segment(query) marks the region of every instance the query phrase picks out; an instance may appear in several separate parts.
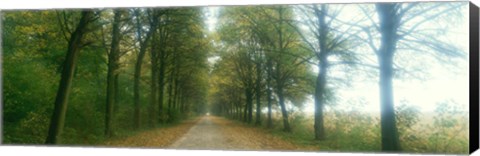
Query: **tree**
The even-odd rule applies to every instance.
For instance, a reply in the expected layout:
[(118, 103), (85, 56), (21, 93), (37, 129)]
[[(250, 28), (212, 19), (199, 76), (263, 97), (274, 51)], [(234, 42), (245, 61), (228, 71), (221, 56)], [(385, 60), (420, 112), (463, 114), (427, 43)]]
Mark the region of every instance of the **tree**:
[(380, 86), (381, 108), (381, 117), (382, 122), (381, 126), (382, 138), (382, 150), (387, 151), (396, 151), (400, 150), (400, 146), (398, 136), (398, 131), (396, 126), (393, 100), (392, 77), (393, 54), (397, 43), (395, 34), (398, 28), (398, 24), (401, 19), (396, 15), (395, 8), (395, 4), (376, 4), (376, 7), (379, 14), (380, 26), (380, 32), (382, 35), (381, 44), (378, 55), (378, 59), (380, 66)]
[(60, 138), (59, 137), (62, 131), (64, 124), (69, 94), (70, 92), (74, 71), (79, 52), (82, 46), (82, 39), (87, 30), (88, 25), (93, 21), (93, 11), (87, 10), (81, 12), (81, 18), (75, 30), (70, 37), (68, 45), (67, 53), (65, 61), (63, 66), (63, 70), (61, 76), (60, 84), (58, 90), (55, 102), (54, 112), (51, 119), (49, 131), (48, 135), (45, 142), (47, 144), (57, 144)]
[(152, 35), (156, 28), (157, 22), (157, 16), (151, 15), (151, 10), (143, 10), (150, 13), (150, 16), (146, 16), (146, 19), (147, 18), (150, 28), (144, 32), (142, 23), (141, 22), (141, 10), (137, 9), (134, 12), (136, 19), (137, 38), (140, 46), (135, 66), (134, 85), (134, 104), (135, 108), (134, 115), (134, 127), (137, 129), (141, 128), (140, 127), (140, 79), (142, 67), (143, 59), (147, 50), (149, 41)]
[[(326, 4), (321, 4), (319, 5), (309, 5), (301, 6), (297, 9), (303, 14), (302, 20), (297, 22), (301, 25), (304, 25), (308, 28), (305, 32), (298, 28), (296, 29), (307, 47), (318, 61), (318, 63), (314, 63), (318, 69), (315, 85), (314, 102), (315, 102), (314, 125), (315, 139), (320, 140), (324, 140), (326, 136), (324, 126), (324, 109), (326, 102), (326, 90), (328, 74), (330, 66), (336, 65), (330, 62), (328, 58), (333, 55), (339, 56), (343, 61), (350, 61), (351, 57), (344, 57), (350, 53), (354, 53), (349, 50), (355, 47), (350, 45), (348, 47), (346, 43), (351, 42), (352, 35), (351, 28), (345, 30), (340, 27), (342, 26), (335, 25), (335, 20), (343, 8), (341, 7), (334, 8), (330, 7)], [(291, 27), (295, 27), (293, 22)]]
[(116, 103), (115, 98), (117, 95), (115, 94), (116, 90), (115, 78), (117, 74), (118, 63), (119, 55), (120, 33), (120, 26), (121, 10), (114, 10), (114, 18), (112, 26), (112, 38), (110, 51), (108, 55), (108, 62), (107, 85), (107, 100), (106, 102), (107, 104), (105, 116), (105, 136), (110, 137), (112, 134), (112, 124), (111, 124), (113, 116), (113, 110)]
[[(112, 136), (112, 133), (129, 130), (135, 124), (140, 125), (147, 121), (152, 127), (157, 116), (154, 107), (164, 104), (155, 97), (160, 89), (157, 84), (161, 82), (164, 86), (171, 85), (171, 93), (164, 97), (170, 100), (172, 112), (165, 113), (164, 119), (181, 119), (193, 113), (205, 113), (206, 93), (208, 88), (207, 57), (209, 46), (208, 38), (204, 36), (201, 9), (195, 8), (163, 8), (161, 9), (130, 9), (126, 10), (108, 9), (85, 15), (73, 10), (15, 11), (1, 17), (6, 24), (2, 33), (4, 44), (5, 71), (9, 73), (4, 82), (6, 90), (4, 93), (6, 138), (6, 143), (28, 143), (37, 144), (42, 142), (59, 143), (60, 137), (66, 138), (60, 141), (65, 144), (86, 144), (96, 142)], [(151, 61), (144, 61), (136, 55), (141, 51)], [(138, 107), (131, 107), (135, 96), (141, 101), (136, 103)], [(148, 105), (143, 105), (144, 97), (148, 97), (152, 100)], [(137, 78), (137, 87), (132, 89), (131, 84)], [(158, 78), (163, 63), (163, 79)], [(48, 107), (47, 103), (54, 103), (56, 97), (56, 106)], [(68, 47), (67, 59), (62, 59), (64, 54)], [(153, 29), (154, 24), (161, 25), (158, 29)], [(51, 127), (47, 142), (46, 139), (49, 126)], [(136, 70), (137, 64), (144, 68)], [(62, 80), (59, 85), (57, 77)], [(45, 124), (52, 120), (51, 125)], [(152, 37), (147, 37), (150, 31)]]
[[(374, 42), (374, 36), (369, 28), (361, 27), (368, 36), (367, 43), (376, 54), (379, 66), (381, 115), (381, 123), (382, 151), (397, 151), (401, 150), (396, 123), (396, 118), (394, 110), (394, 101), (392, 81), (394, 75), (395, 55), (399, 49), (404, 49), (416, 51), (423, 51), (432, 56), (445, 55), (451, 58), (460, 58), (464, 55), (458, 48), (453, 45), (440, 40), (435, 32), (442, 31), (441, 29), (433, 29), (434, 34), (425, 30), (420, 29), (425, 23), (437, 20), (441, 17), (459, 15), (454, 12), (465, 5), (461, 3), (447, 3), (443, 4), (439, 3), (422, 4), (416, 3), (377, 3), (375, 7), (378, 17), (378, 25), (374, 24), (373, 28), (377, 30), (380, 35), (380, 46), (378, 49)], [(367, 14), (370, 13), (364, 8), (361, 9)], [(366, 16), (373, 22), (371, 15)]]
[[(291, 128), (289, 122), (288, 114), (285, 102), (285, 89), (291, 80), (297, 78), (296, 72), (305, 69), (301, 58), (294, 56), (301, 55), (302, 51), (296, 48), (299, 42), (296, 32), (288, 25), (287, 21), (292, 19), (292, 12), (291, 8), (283, 6), (266, 7), (263, 15), (267, 18), (271, 19), (269, 25), (274, 28), (270, 34), (262, 34), (263, 38), (269, 45), (269, 50), (270, 54), (266, 56), (271, 58), (273, 67), (272, 73), (272, 77), (275, 82), (275, 92), (278, 98), (279, 104), (281, 109), (284, 131), (291, 132)], [(297, 54), (293, 53), (297, 51)]]
[[(45, 21), (55, 21), (57, 17), (54, 11), (10, 11), (6, 12), (2, 12), (2, 43), (2, 73), (9, 73), (3, 75), (2, 110), (2, 131), (3, 135), (2, 139), (5, 144), (19, 142), (30, 143), (44, 143), (47, 136), (48, 128), (48, 123), (51, 119), (52, 111), (54, 106), (55, 94), (58, 88), (60, 71), (56, 69), (61, 65), (64, 58), (68, 43), (59, 30), (64, 28), (59, 25), (55, 22), (51, 23)], [(79, 24), (77, 18), (74, 25)]]
[[(252, 123), (253, 119), (253, 109), (254, 95), (257, 99), (257, 119), (259, 122), (260, 94), (261, 85), (255, 82), (259, 82), (261, 75), (257, 75), (260, 69), (259, 62), (258, 60), (261, 56), (261, 51), (259, 43), (252, 29), (252, 25), (243, 17), (239, 16), (244, 11), (252, 11), (248, 8), (232, 8), (224, 11), (221, 18), (224, 22), (224, 24), (220, 31), (221, 39), (227, 44), (230, 55), (224, 55), (225, 59), (232, 59), (232, 63), (235, 68), (231, 69), (237, 76), (236, 80), (241, 84), (245, 98), (245, 105), (243, 113), (244, 122)], [(233, 30), (241, 30), (236, 32)], [(257, 69), (254, 69), (256, 65)]]
[[(270, 117), (267, 119), (271, 121), (271, 107), (273, 92), (278, 98), (282, 114), (284, 129), (286, 131), (291, 131), (286, 104), (288, 102), (295, 106), (294, 98), (295, 94), (298, 90), (293, 89), (302, 79), (307, 67), (304, 63), (306, 52), (300, 48), (300, 43), (297, 32), (290, 26), (288, 21), (293, 20), (293, 15), (291, 8), (283, 6), (271, 6), (265, 7), (261, 7), (251, 7), (226, 9), (222, 15), (225, 23), (221, 29), (223, 35), (222, 44), (227, 46), (229, 51), (239, 56), (234, 59), (237, 63), (235, 70), (243, 76), (237, 76), (243, 79), (243, 86), (245, 90), (245, 94), (246, 104), (243, 112), (246, 119), (251, 116), (252, 95), (256, 89), (259, 78), (266, 74), (267, 76), (267, 99)], [(257, 117), (260, 118), (260, 102), (257, 105)], [(264, 73), (260, 72), (263, 63), (268, 72)], [(229, 47), (231, 44), (236, 46)], [(261, 64), (255, 64), (261, 61)], [(257, 93), (263, 92), (263, 89)], [(260, 88), (266, 88), (265, 86)]]
[(261, 126), (261, 117), (260, 119), (261, 113), (261, 102), (262, 86), (261, 81), (262, 83), (262, 62), (261, 58), (263, 57), (259, 51), (257, 55), (256, 53), (256, 60), (255, 65), (256, 75), (255, 86), (255, 90), (256, 96), (255, 94), (256, 100), (256, 118), (255, 125), (259, 126), (260, 124)]

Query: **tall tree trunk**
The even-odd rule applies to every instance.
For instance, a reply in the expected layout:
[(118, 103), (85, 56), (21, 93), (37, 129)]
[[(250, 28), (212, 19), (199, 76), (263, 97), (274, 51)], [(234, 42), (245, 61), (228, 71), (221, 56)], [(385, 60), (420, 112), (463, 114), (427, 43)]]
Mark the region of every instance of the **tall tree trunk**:
[(139, 89), (140, 84), (140, 80), (142, 67), (143, 59), (147, 50), (148, 42), (153, 32), (156, 28), (157, 20), (154, 16), (153, 19), (154, 23), (150, 23), (151, 26), (146, 35), (144, 39), (141, 38), (142, 34), (142, 25), (140, 22), (140, 14), (137, 10), (135, 13), (137, 17), (137, 19), (136, 23), (138, 40), (140, 43), (140, 47), (139, 54), (138, 54), (135, 66), (134, 79), (134, 128), (139, 130), (141, 121), (140, 116), (140, 87)]
[(165, 85), (164, 81), (165, 71), (165, 52), (163, 49), (160, 54), (160, 58), (159, 61), (160, 65), (158, 81), (158, 86), (159, 89), (158, 94), (158, 121), (159, 123), (162, 122), (162, 114), (164, 111), (163, 107), (164, 99)]
[(65, 118), (67, 107), (68, 99), (71, 88), (72, 81), (78, 56), (81, 46), (81, 41), (83, 37), (87, 30), (88, 23), (89, 23), (93, 15), (93, 11), (82, 11), (80, 20), (75, 30), (72, 34), (69, 40), (66, 58), (63, 65), (63, 70), (62, 70), (60, 83), (55, 101), (54, 109), (49, 128), (48, 134), (45, 143), (48, 144), (56, 144), (59, 142), (60, 138), (64, 125)]
[[(276, 67), (276, 75), (277, 91), (277, 95), (279, 99), (279, 104), (281, 108), (283, 123), (284, 127), (284, 131), (288, 132), (292, 132), (288, 121), (288, 113), (286, 109), (283, 90), (285, 78), (283, 74), (281, 62), (277, 62)], [(279, 49), (280, 55), (281, 56), (283, 55), (285, 51), (283, 35), (283, 32), (281, 28), (277, 28), (278, 40), (278, 44), (277, 48)], [(281, 27), (284, 21), (283, 20), (283, 14), (284, 8), (281, 6), (277, 8), (277, 9), (279, 16), (279, 26)]]
[[(315, 93), (315, 108), (314, 123), (315, 139), (317, 140), (321, 140), (325, 139), (324, 122), (323, 116), (324, 104), (324, 94), (326, 79), (326, 70), (327, 68), (325, 63), (321, 63), (319, 67), (319, 71), (316, 82)], [(326, 57), (325, 59), (321, 59), (326, 62)]]
[(174, 85), (173, 87), (174, 83), (173, 85), (173, 76), (174, 78), (173, 71), (170, 75), (169, 79), (168, 92), (168, 108), (167, 108), (168, 110), (169, 116), (172, 110), (173, 89)]
[(179, 83), (178, 85), (179, 80), (178, 80), (180, 69), (179, 65), (179, 61), (178, 59), (180, 58), (177, 58), (177, 54), (175, 53), (174, 57), (175, 57), (174, 61), (175, 67), (173, 81), (174, 85), (173, 90), (173, 99), (172, 103), (174, 111), (175, 110), (177, 110), (177, 97), (179, 96), (177, 96), (179, 88)]
[[(157, 56), (158, 48), (156, 44), (156, 37), (154, 34), (152, 40), (152, 47), (150, 52), (151, 64), (151, 77), (150, 94), (150, 98), (149, 117), (148, 121), (150, 126), (150, 127), (154, 127), (155, 123), (155, 114), (156, 109), (155, 107), (157, 104), (158, 103), (157, 98), (157, 89), (158, 91), (157, 82), (158, 84), (157, 75), (158, 77), (157, 70), (158, 72), (157, 64), (158, 66), (157, 59), (158, 59)], [(156, 31), (157, 30), (153, 31), (156, 32)]]
[[(120, 97), (119, 82), (119, 74), (121, 73), (115, 73), (114, 76), (114, 84), (115, 88), (113, 89), (115, 90), (114, 97), (115, 95), (114, 99), (115, 103), (119, 103), (120, 101)], [(119, 66), (117, 66), (117, 71), (119, 68)], [(113, 110), (115, 113), (115, 108)]]
[(257, 74), (256, 87), (255, 91), (256, 93), (256, 120), (255, 125), (261, 125), (261, 116), (260, 118), (261, 112), (261, 78), (261, 63), (259, 62), (257, 62), (256, 65), (257, 72), (255, 73)]
[(324, 140), (325, 138), (324, 123), (323, 114), (325, 98), (324, 94), (324, 90), (325, 90), (328, 65), (327, 58), (329, 52), (327, 50), (327, 31), (328, 27), (326, 26), (325, 19), (326, 14), (327, 10), (326, 5), (321, 5), (321, 10), (319, 10), (317, 5), (314, 5), (314, 11), (318, 19), (319, 31), (319, 36), (318, 40), (320, 49), (320, 52), (316, 54), (319, 61), (318, 66), (318, 73), (316, 82), (315, 93), (315, 107), (314, 122), (315, 140)]
[(247, 123), (251, 123), (252, 122), (253, 114), (253, 94), (251, 88), (247, 87), (246, 91), (245, 89), (246, 99), (248, 110), (248, 116)]
[(288, 119), (288, 113), (286, 109), (284, 97), (283, 88), (280, 84), (280, 86), (278, 86), (277, 93), (279, 100), (279, 104), (281, 108), (283, 122), (284, 128), (283, 130), (286, 132), (291, 132), (291, 130)]
[[(173, 90), (173, 99), (172, 104), (173, 110), (177, 110), (177, 92), (178, 88), (177, 90), (177, 85), (175, 85), (175, 86)], [(176, 84), (176, 81), (175, 83)]]
[(137, 61), (135, 66), (134, 81), (134, 103), (135, 107), (134, 112), (134, 123), (135, 129), (139, 129), (140, 127), (141, 120), (140, 119), (140, 91), (139, 89), (142, 64), (143, 59), (145, 54), (145, 48), (141, 48), (140, 52), (137, 58)]
[(400, 151), (401, 149), (399, 142), (398, 131), (396, 126), (396, 122), (394, 108), (393, 90), (392, 86), (393, 66), (393, 58), (396, 46), (397, 40), (397, 34), (396, 34), (398, 26), (400, 20), (397, 14), (396, 9), (396, 5), (389, 3), (384, 3), (380, 4), (376, 4), (376, 8), (378, 12), (380, 25), (381, 41), (381, 45), (377, 56), (380, 66), (380, 92), (381, 114), (381, 129), (382, 151)]
[(238, 120), (241, 121), (242, 119), (242, 108), (240, 103), (237, 104), (238, 114)]
[(174, 63), (175, 65), (175, 70), (176, 68), (174, 75), (175, 73), (174, 82), (174, 92), (173, 105), (175, 110), (177, 111), (177, 104), (178, 90), (180, 89), (179, 80), (180, 72), (181, 66), (180, 68), (181, 61), (178, 57), (179, 54), (175, 53), (174, 57), (175, 57)]
[(182, 102), (182, 92), (179, 88), (178, 92), (177, 101), (178, 109), (179, 109), (181, 113), (185, 113), (183, 108), (184, 106)]
[(235, 107), (234, 102), (231, 102), (230, 105), (230, 118), (235, 119)]
[(243, 120), (244, 122), (248, 122), (248, 116), (247, 118), (248, 110), (248, 103), (246, 103), (243, 111)]
[(186, 113), (184, 100), (183, 97), (183, 93), (184, 95), (183, 91), (179, 91), (179, 95), (178, 100), (179, 101), (180, 109), (182, 113)]
[[(172, 122), (174, 120), (173, 117), (173, 111), (174, 111), (173, 107), (174, 95), (173, 91), (175, 86), (174, 81), (175, 73), (176, 69), (175, 67), (171, 67), (173, 68), (171, 72), (169, 77), (168, 94), (168, 106), (167, 110), (168, 114), (168, 122)], [(174, 60), (178, 59), (177, 58), (176, 59), (174, 54)]]
[(236, 109), (237, 115), (236, 119), (239, 120), (243, 119), (241, 117), (242, 114), (241, 113), (241, 107), (238, 103), (238, 100), (236, 106), (237, 111)]
[(267, 127), (269, 128), (273, 128), (272, 113), (272, 96), (271, 77), (271, 73), (272, 67), (271, 60), (268, 60), (267, 63), (267, 77), (266, 81), (267, 85), (267, 102), (268, 112)]
[(120, 36), (120, 31), (119, 29), (121, 13), (120, 10), (115, 10), (114, 13), (114, 20), (112, 26), (112, 36), (111, 47), (110, 52), (108, 56), (108, 65), (107, 80), (106, 103), (105, 126), (105, 136), (107, 137), (111, 137), (113, 131), (112, 127), (113, 111), (115, 104), (116, 106), (115, 96), (116, 90), (115, 92), (116, 87), (115, 84), (116, 71), (118, 67)]

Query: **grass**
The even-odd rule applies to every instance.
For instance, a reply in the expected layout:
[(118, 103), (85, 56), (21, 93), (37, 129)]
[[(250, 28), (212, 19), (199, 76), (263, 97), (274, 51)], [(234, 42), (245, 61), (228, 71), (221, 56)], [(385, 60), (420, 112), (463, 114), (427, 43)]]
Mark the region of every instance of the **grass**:
[[(313, 117), (306, 117), (302, 114), (292, 115), (290, 121), (292, 132), (290, 133), (283, 131), (283, 126), (279, 116), (274, 119), (274, 129), (267, 129), (264, 122), (262, 128), (274, 135), (299, 146), (312, 146), (321, 151), (346, 152), (381, 152), (380, 121), (378, 114), (365, 113), (353, 111), (331, 111), (324, 114), (326, 135), (326, 139), (321, 141), (314, 140)], [(406, 109), (397, 111), (398, 117), (402, 119), (396, 124), (399, 129), (400, 141), (402, 152), (409, 153), (451, 154), (468, 154), (468, 113), (442, 110), (423, 114)], [(247, 124), (239, 121), (235, 121), (243, 124), (254, 127), (254, 124)]]

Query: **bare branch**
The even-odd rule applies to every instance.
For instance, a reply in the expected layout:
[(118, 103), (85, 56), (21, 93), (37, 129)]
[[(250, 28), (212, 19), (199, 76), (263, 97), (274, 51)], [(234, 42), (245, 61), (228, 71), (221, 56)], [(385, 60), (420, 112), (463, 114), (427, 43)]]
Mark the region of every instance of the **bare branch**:
[(408, 35), (409, 35), (416, 30), (416, 28), (433, 19), (437, 18), (439, 16), (450, 12), (452, 10), (460, 7), (463, 5), (457, 5), (442, 11), (441, 11), (433, 15), (426, 17), (421, 21), (417, 23), (404, 33), (400, 35), (399, 34), (399, 39), (401, 39)]
[[(62, 34), (66, 42), (67, 41), (68, 43), (69, 39), (70, 38), (68, 37), (67, 38), (67, 33), (65, 29), (65, 26), (62, 22), (60, 17), (60, 13), (56, 10), (55, 11), (57, 16), (58, 22), (61, 28)], [(68, 34), (69, 37), (72, 34)]]
[(364, 63), (353, 61), (340, 61), (338, 62), (331, 62), (330, 61), (329, 66), (344, 65), (357, 65), (365, 67), (367, 67), (375, 69), (381, 69), (378, 66)]

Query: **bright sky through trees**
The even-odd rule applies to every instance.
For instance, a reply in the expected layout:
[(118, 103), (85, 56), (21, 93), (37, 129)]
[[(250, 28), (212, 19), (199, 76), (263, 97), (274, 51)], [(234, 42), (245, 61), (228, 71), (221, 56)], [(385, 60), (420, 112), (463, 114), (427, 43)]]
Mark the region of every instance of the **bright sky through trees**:
[[(411, 66), (421, 67), (427, 74), (421, 75), (427, 79), (423, 80), (408, 78), (400, 78), (394, 79), (394, 87), (395, 103), (400, 104), (400, 101), (406, 100), (408, 105), (413, 105), (419, 108), (421, 112), (430, 112), (434, 111), (436, 104), (444, 101), (451, 100), (464, 110), (468, 112), (468, 70), (468, 58), (458, 63), (456, 67), (446, 67), (431, 58), (419, 55), (418, 59), (412, 60)], [(343, 86), (336, 89), (338, 100), (336, 107), (343, 108), (341, 107), (349, 108), (347, 102), (351, 100), (356, 101), (360, 100), (365, 100), (366, 104), (362, 111), (375, 113), (379, 113), (380, 108), (378, 91), (379, 92), (377, 77), (376, 79), (369, 78), (364, 75), (356, 75), (356, 78), (353, 78), (350, 86)], [(447, 30), (444, 40), (458, 46), (464, 51), (468, 51), (468, 17), (464, 16), (459, 25), (453, 29)], [(217, 23), (217, 16), (219, 7), (209, 7), (204, 10), (207, 16), (206, 22), (210, 31), (215, 31)], [(357, 8), (357, 4), (349, 4), (345, 6), (344, 10), (338, 18), (341, 19), (354, 19), (363, 12)], [(306, 102), (303, 110), (308, 113), (313, 113), (314, 109), (313, 96)], [(432, 22), (425, 24), (425, 29), (437, 28), (448, 23), (439, 23), (440, 25)], [(339, 72), (332, 72), (333, 77), (343, 75), (339, 68)], [(312, 66), (313, 72), (317, 73), (317, 66)], [(370, 59), (376, 61), (373, 51)], [(216, 61), (215, 57), (208, 60), (212, 63)], [(462, 14), (466, 15), (468, 10), (464, 9)], [(406, 53), (406, 55), (418, 55), (413, 53)], [(331, 6), (340, 6), (334, 4)]]
[[(453, 100), (466, 110), (468, 109), (468, 59), (465, 59), (458, 63), (458, 66), (449, 68), (441, 65), (438, 61), (434, 61), (434, 58), (424, 56), (420, 53), (408, 53), (398, 49), (397, 57), (401, 57), (401, 54), (409, 55), (414, 59), (406, 65), (417, 68), (424, 68), (426, 79), (422, 80), (406, 78), (400, 78), (394, 79), (394, 87), (395, 103), (400, 104), (400, 101), (407, 100), (409, 104), (415, 105), (423, 112), (430, 112), (434, 110), (437, 103), (449, 100)], [(346, 101), (350, 98), (365, 98), (367, 105), (364, 110), (366, 111), (379, 112), (378, 80), (372, 79), (369, 81), (354, 81), (351, 87), (344, 87), (337, 89), (339, 95), (343, 100), (341, 101)], [(464, 52), (468, 51), (468, 16), (463, 16), (461, 22), (458, 27), (453, 27), (445, 32), (445, 41), (460, 47)], [(363, 13), (354, 4), (350, 4), (344, 9), (349, 11), (340, 15), (340, 19), (349, 19)], [(437, 23), (431, 22), (424, 25), (423, 29), (436, 29), (448, 23)], [(463, 8), (463, 14), (466, 15), (468, 10)], [(365, 80), (360, 74), (358, 80)], [(372, 56), (372, 61), (377, 59)], [(406, 70), (413, 70), (407, 67)], [(313, 103), (308, 105), (313, 105)]]

